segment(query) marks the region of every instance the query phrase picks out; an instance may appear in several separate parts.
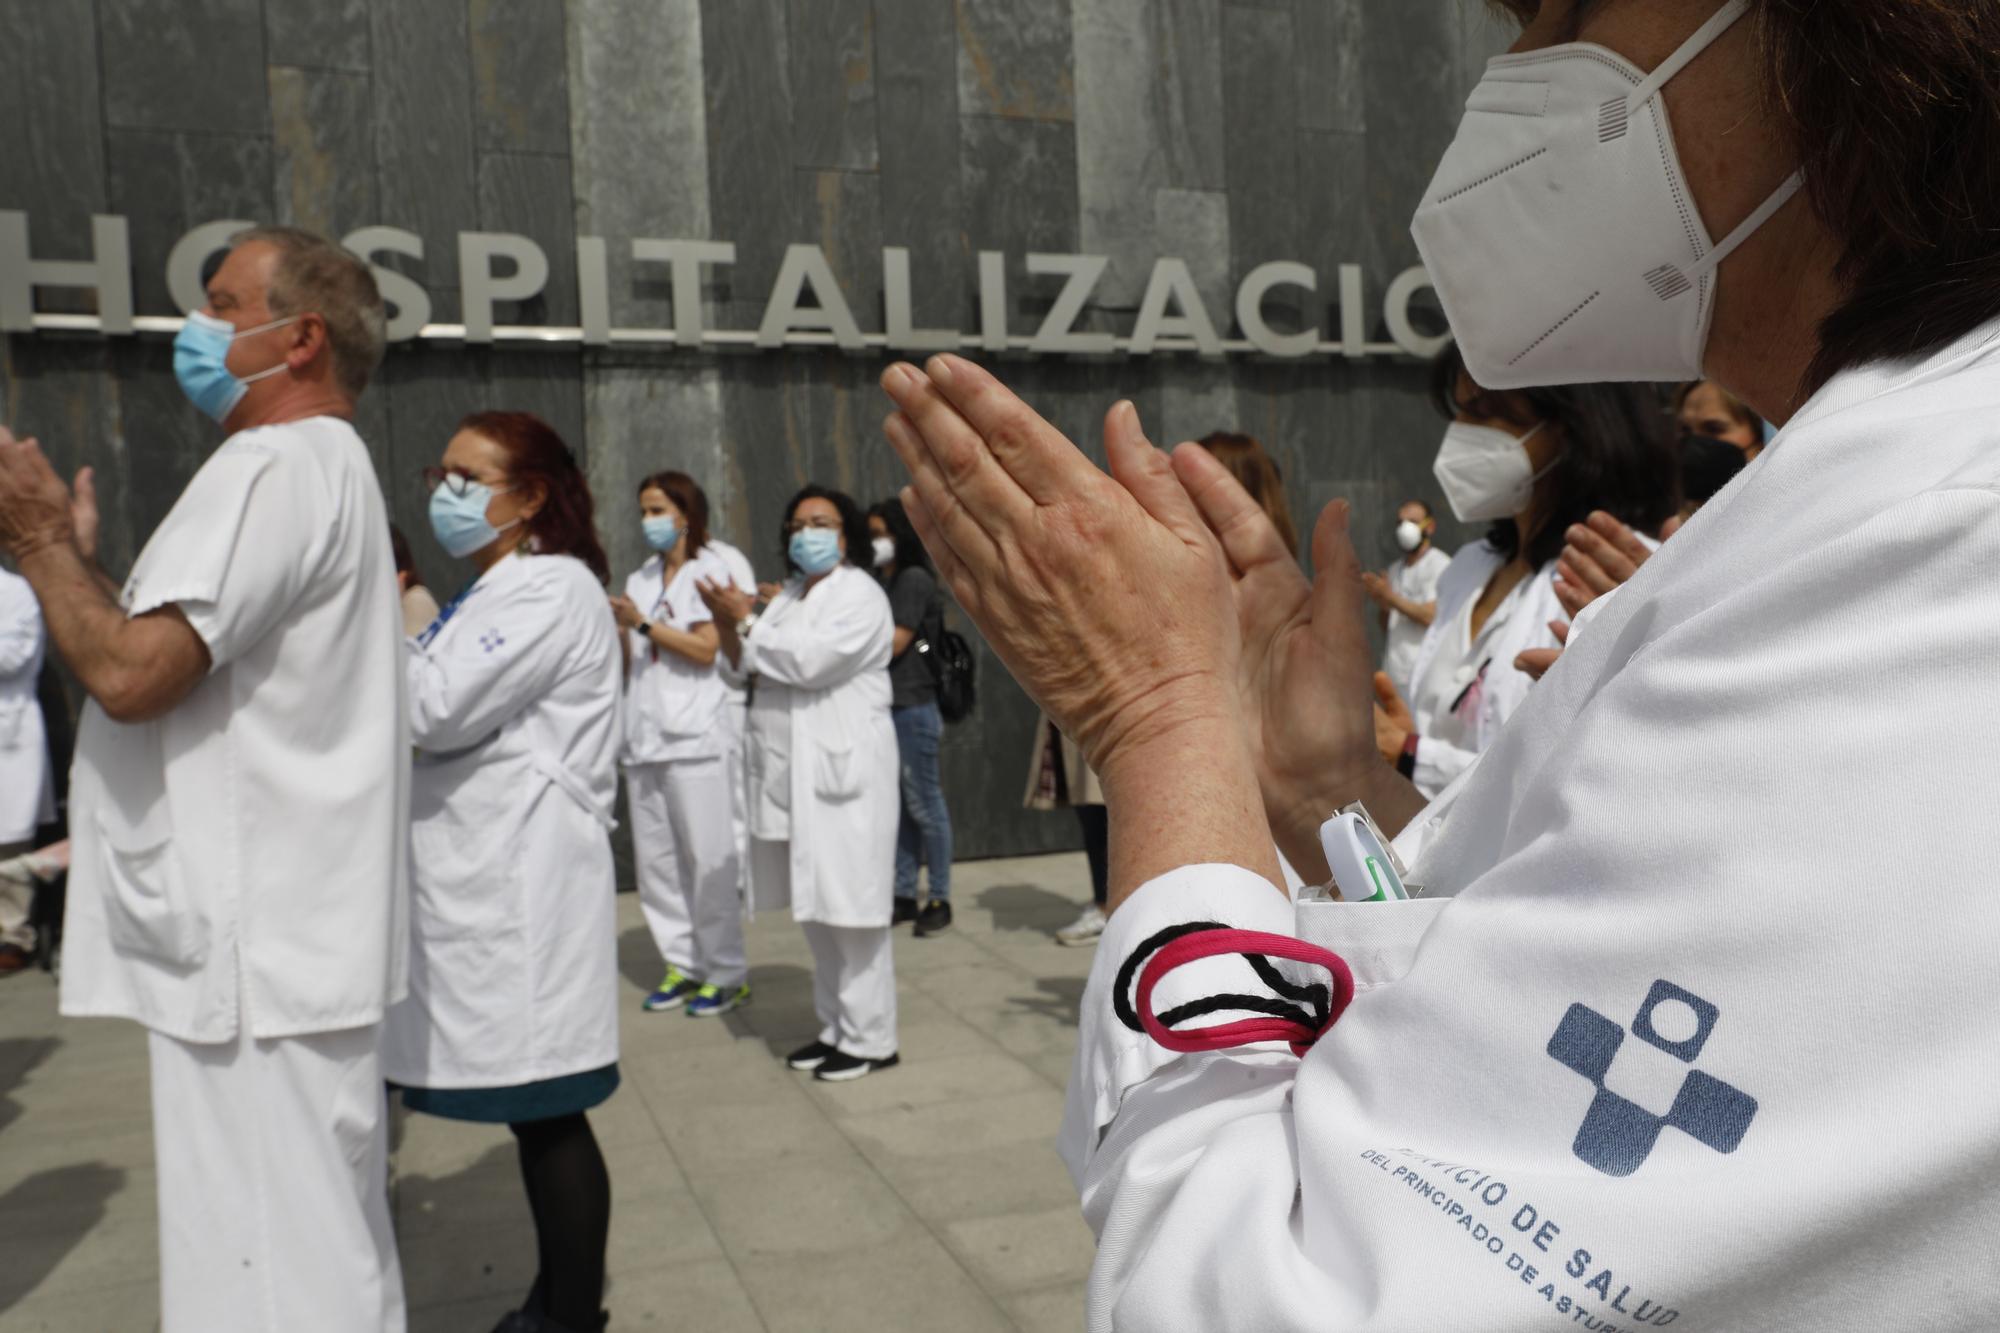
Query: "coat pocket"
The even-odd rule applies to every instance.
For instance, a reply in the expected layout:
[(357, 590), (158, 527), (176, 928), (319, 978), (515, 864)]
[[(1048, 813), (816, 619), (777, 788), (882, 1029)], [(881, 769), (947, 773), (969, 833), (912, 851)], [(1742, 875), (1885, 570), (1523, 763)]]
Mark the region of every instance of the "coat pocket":
[(861, 764), (852, 745), (844, 745), (837, 748), (827, 743), (815, 748), (814, 791), (818, 797), (831, 802), (842, 802), (855, 798), (861, 791)]
[(202, 965), (209, 955), (210, 924), (191, 898), (171, 839), (164, 838), (145, 846), (124, 845), (100, 823), (104, 871), (103, 905), (109, 937), (118, 953), (147, 958), (189, 971)]

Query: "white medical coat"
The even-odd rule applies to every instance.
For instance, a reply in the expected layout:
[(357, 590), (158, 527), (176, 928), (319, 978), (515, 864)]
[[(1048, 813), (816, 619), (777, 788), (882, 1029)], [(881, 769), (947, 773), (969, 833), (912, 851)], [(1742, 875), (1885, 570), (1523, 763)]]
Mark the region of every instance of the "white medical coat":
[(585, 564), (570, 556), (515, 553), (487, 569), (432, 633), (407, 641), (411, 734), (419, 750), (412, 787), (412, 950), (410, 996), (390, 1013), (384, 1038), (384, 1077), (401, 1085), (443, 1089), (511, 1086), (602, 1067), (617, 1060), (615, 880), (610, 839), (620, 736), (618, 716), (621, 663), (617, 629), (601, 586)]
[[(1556, 562), (1550, 561), (1515, 585), (1488, 617), (1476, 639), (1469, 635), (1469, 613), (1492, 576), (1507, 561), (1497, 548), (1482, 540), (1460, 549), (1438, 582), (1435, 619), (1422, 638), (1412, 670), (1409, 703), (1419, 736), (1413, 782), (1424, 794), (1434, 797), (1475, 762), (1530, 691), (1535, 680), (1514, 667), (1515, 658), (1525, 649), (1561, 646), (1549, 627), (1550, 621), (1568, 619), (1552, 586)], [(1451, 714), (1450, 740), (1435, 734), (1439, 721)]]
[[(1932, 357), (1845, 372), (1821, 390), (1763, 454), (1604, 606), (1455, 793), (1401, 838), (1432, 901), (1292, 906), (1266, 882), (1236, 867), (1186, 866), (1142, 887), (1111, 919), (1086, 996), (1063, 1143), (1100, 1243), (1089, 1301), (1093, 1329), (1675, 1329), (1677, 1333), (1987, 1327), (2000, 1289), (2000, 1081), (1992, 1072), (2000, 1025), (1990, 980), (2000, 921), (1993, 881), (1993, 793), (2000, 788), (2000, 585), (1984, 573), (2000, 566), (2000, 323)], [(1344, 1018), (1302, 1061), (1272, 1047), (1178, 1058), (1126, 1029), (1110, 1009), (1112, 974), (1141, 940), (1189, 919), (1318, 937), (1349, 957), (1363, 988)], [(1242, 962), (1203, 962), (1155, 998), (1166, 1009), (1194, 988), (1253, 986)]]
[[(891, 922), (895, 840), (900, 816), (899, 757), (890, 709), (891, 689), (888, 673), (894, 627), (888, 598), (872, 575), (843, 563), (805, 594), (803, 578), (790, 579), (743, 642), (741, 661), (731, 674), (755, 678), (746, 749), (750, 834), (763, 841), (789, 840), (791, 912), (796, 920), (842, 927), (882, 927)], [(783, 905), (758, 896), (759, 908)]]
[[(635, 764), (723, 757), (734, 743), (736, 729), (725, 714), (730, 706), (741, 706), (713, 663), (699, 666), (681, 655), (656, 646), (636, 629), (627, 632), (627, 691), (623, 711), (624, 763)], [(727, 581), (732, 577), (720, 557), (710, 557), (705, 547), (702, 555), (684, 562), (669, 584), (662, 586), (663, 558), (655, 553), (626, 580), (625, 593), (646, 619), (686, 633), (714, 619), (697, 590), (701, 579)]]
[[(1411, 672), (1429, 627), (1391, 608), (1387, 614), (1382, 670), (1407, 700), (1412, 692)], [(1439, 582), (1453, 557), (1431, 545), (1413, 563), (1405, 557), (1397, 560), (1383, 573), (1392, 591), (1400, 597), (1419, 605), (1435, 603)]]
[(39, 825), (53, 820), (55, 812), (45, 725), (36, 693), (45, 653), (45, 630), (37, 599), (25, 578), (0, 568), (0, 845), (32, 840)]
[(68, 886), (61, 1010), (67, 1015), (129, 1017), (164, 1035), (199, 1044), (234, 1040), (240, 1019), (261, 1040), (372, 1025), (405, 987), (409, 746), (403, 698), (402, 637), (386, 510), (367, 448), (346, 420), (321, 417), (235, 433), (206, 461), (143, 549), (122, 592), (130, 616), (176, 604), (209, 650), (212, 671), (172, 710), (150, 723), (117, 724), (93, 702), (83, 709), (71, 782), (72, 860)]

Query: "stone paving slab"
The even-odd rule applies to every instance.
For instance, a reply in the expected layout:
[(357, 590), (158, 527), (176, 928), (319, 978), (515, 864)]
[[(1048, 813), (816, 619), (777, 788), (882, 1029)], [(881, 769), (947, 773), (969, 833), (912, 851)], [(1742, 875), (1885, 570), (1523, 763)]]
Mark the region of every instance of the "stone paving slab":
[[(787, 1330), (1079, 1330), (1092, 1243), (1053, 1147), (1090, 949), (1062, 949), (1051, 938), (1089, 899), (1081, 855), (968, 862), (954, 868), (955, 928), (920, 942), (903, 926), (896, 939), (902, 1066), (848, 1085), (823, 1085), (783, 1068), (780, 1056), (813, 1037), (809, 949), (788, 916), (762, 915), (748, 929), (754, 1003), (717, 1021), (641, 1013), (637, 1003), (661, 971), (632, 895), (619, 899), (623, 1086), (592, 1118), (613, 1177), (614, 1221), (608, 1259), (612, 1329)], [(31, 973), (0, 985), (0, 1333), (140, 1333), (157, 1327), (156, 1216), (144, 1035), (134, 1024), (57, 1018), (53, 982)], [(393, 1199), (415, 1333), (485, 1333), (519, 1298), (533, 1276), (533, 1239), (510, 1134), (502, 1128), (396, 1115)]]

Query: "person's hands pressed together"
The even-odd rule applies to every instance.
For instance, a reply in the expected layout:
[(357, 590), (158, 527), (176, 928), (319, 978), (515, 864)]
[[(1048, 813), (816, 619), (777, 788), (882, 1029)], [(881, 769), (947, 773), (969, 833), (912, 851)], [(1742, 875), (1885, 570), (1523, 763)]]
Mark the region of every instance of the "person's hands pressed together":
[(1565, 545), (1559, 560), (1559, 574), (1580, 601), (1570, 607), (1570, 596), (1562, 599), (1573, 617), (1581, 607), (1632, 579), (1652, 553), (1628, 525), (1607, 513), (1596, 510), (1584, 524), (1573, 524), (1565, 533)]
[(702, 579), (697, 581), (697, 592), (719, 624), (725, 624), (732, 628), (751, 614), (754, 603), (750, 595), (729, 583)]
[[(17, 440), (8, 429), (0, 425), (0, 545), (18, 560), (50, 547), (78, 543), (76, 502), (33, 438)], [(95, 546), (95, 502), (92, 488), (88, 509), (91, 526), (91, 547)], [(80, 485), (88, 487), (88, 470), (79, 476)]]
[(1394, 764), (1399, 758), (1408, 739), (1417, 729), (1413, 714), (1389, 677), (1380, 671), (1373, 674), (1372, 683), (1375, 697), (1374, 716), (1377, 748), (1387, 762)]
[(631, 630), (643, 623), (645, 618), (631, 598), (621, 595), (612, 595), (608, 600), (616, 621), (622, 629)]
[(1172, 456), (1176, 472), (1219, 539), (1230, 563), (1241, 643), (1237, 678), (1268, 821), (1283, 853), (1307, 880), (1327, 877), (1317, 832), (1322, 822), (1347, 803), (1362, 799), (1378, 822), (1393, 833), (1425, 804), (1420, 794), (1377, 757), (1371, 700), (1372, 656), (1365, 637), (1362, 570), (1348, 534), (1349, 508), (1345, 501), (1331, 501), (1317, 522), (1311, 543), (1315, 578), (1309, 583), (1261, 507), (1207, 451), (1183, 444)]
[(1112, 810), (1112, 903), (1149, 878), (1186, 864), (1226, 860), (1278, 879), (1238, 699), (1239, 638), (1229, 565), (1167, 458), (1146, 440), (1130, 403), (1114, 405), (1104, 423), (1109, 477), (988, 373), (961, 357), (941, 355), (924, 371), (900, 362), (883, 373), (882, 386), (899, 407), (883, 428), (913, 478), (901, 499), (950, 589), (1010, 670), (1065, 733), (1075, 738), (1104, 783)]

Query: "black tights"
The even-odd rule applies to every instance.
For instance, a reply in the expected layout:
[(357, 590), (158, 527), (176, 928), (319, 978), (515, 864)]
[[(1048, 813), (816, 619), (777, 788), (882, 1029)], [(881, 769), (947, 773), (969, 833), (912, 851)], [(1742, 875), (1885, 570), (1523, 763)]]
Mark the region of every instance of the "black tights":
[(536, 1230), (540, 1270), (527, 1304), (564, 1328), (579, 1333), (592, 1333), (600, 1327), (610, 1209), (610, 1184), (605, 1163), (586, 1116), (581, 1113), (509, 1125), (517, 1139), (523, 1177)]
[(1098, 907), (1104, 907), (1108, 898), (1108, 811), (1104, 805), (1079, 805), (1074, 808), (1082, 828), (1092, 884), (1093, 900)]

